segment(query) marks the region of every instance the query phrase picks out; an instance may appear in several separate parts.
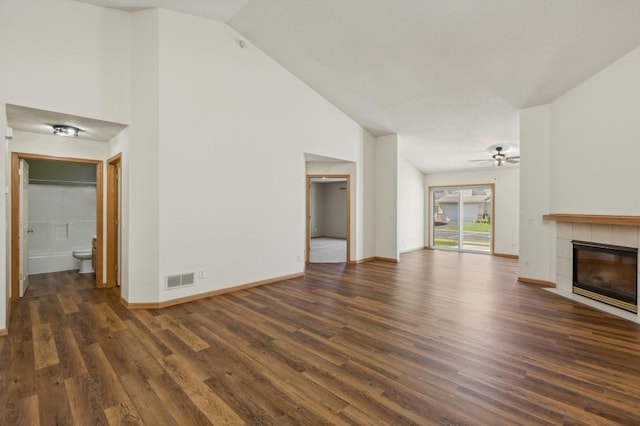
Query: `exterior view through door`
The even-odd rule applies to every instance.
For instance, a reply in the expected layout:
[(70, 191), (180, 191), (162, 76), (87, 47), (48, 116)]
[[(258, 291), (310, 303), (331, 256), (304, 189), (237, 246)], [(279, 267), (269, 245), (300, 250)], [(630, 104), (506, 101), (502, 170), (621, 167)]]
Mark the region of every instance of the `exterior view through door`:
[(493, 253), (494, 205), (494, 188), (492, 184), (483, 185), (446, 187), (434, 187), (430, 188), (432, 212), (431, 243), (432, 248), (462, 251)]

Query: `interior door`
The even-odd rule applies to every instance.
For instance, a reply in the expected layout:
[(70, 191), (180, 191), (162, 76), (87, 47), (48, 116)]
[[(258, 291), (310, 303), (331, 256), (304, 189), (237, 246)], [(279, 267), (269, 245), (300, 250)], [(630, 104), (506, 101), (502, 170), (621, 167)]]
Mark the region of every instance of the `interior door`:
[(29, 228), (29, 208), (28, 210), (29, 195), (28, 191), (29, 185), (29, 165), (24, 159), (20, 159), (19, 172), (19, 188), (20, 192), (19, 199), (19, 215), (20, 219), (19, 224), (19, 297), (23, 297), (28, 287), (28, 239), (30, 231)]
[(121, 278), (120, 266), (121, 262), (121, 214), (120, 209), (122, 196), (121, 191), (120, 177), (121, 173), (121, 163), (119, 155), (108, 161), (107, 166), (107, 224), (106, 259), (107, 287), (120, 286)]

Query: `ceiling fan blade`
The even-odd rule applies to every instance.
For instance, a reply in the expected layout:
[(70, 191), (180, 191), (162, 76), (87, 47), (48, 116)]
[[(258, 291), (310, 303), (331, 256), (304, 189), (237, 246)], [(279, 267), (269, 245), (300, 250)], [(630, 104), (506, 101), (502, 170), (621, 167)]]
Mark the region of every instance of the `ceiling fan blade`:
[(481, 159), (478, 159), (474, 160), (467, 160), (470, 162), (482, 162), (487, 163), (495, 161), (491, 159), (492, 160)]
[(519, 156), (518, 158), (514, 157), (510, 157), (512, 158), (507, 158), (505, 161), (508, 163), (515, 164), (519, 163)]
[(508, 159), (520, 159), (520, 156), (508, 156)]

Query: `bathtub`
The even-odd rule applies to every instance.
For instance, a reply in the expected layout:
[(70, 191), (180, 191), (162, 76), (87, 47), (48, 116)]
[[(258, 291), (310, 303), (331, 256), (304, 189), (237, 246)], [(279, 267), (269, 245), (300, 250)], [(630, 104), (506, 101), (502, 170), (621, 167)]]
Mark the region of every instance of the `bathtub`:
[(80, 260), (76, 259), (72, 256), (72, 251), (61, 251), (36, 250), (32, 251), (29, 251), (27, 269), (29, 275), (63, 271), (79, 269), (80, 264)]

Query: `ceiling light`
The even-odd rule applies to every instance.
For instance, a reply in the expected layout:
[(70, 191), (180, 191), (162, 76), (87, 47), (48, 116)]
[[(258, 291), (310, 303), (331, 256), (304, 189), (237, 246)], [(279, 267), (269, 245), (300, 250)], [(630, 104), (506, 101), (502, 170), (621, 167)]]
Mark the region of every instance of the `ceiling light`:
[(79, 129), (75, 127), (71, 126), (61, 125), (53, 125), (53, 133), (56, 135), (61, 136), (74, 137), (78, 137)]

